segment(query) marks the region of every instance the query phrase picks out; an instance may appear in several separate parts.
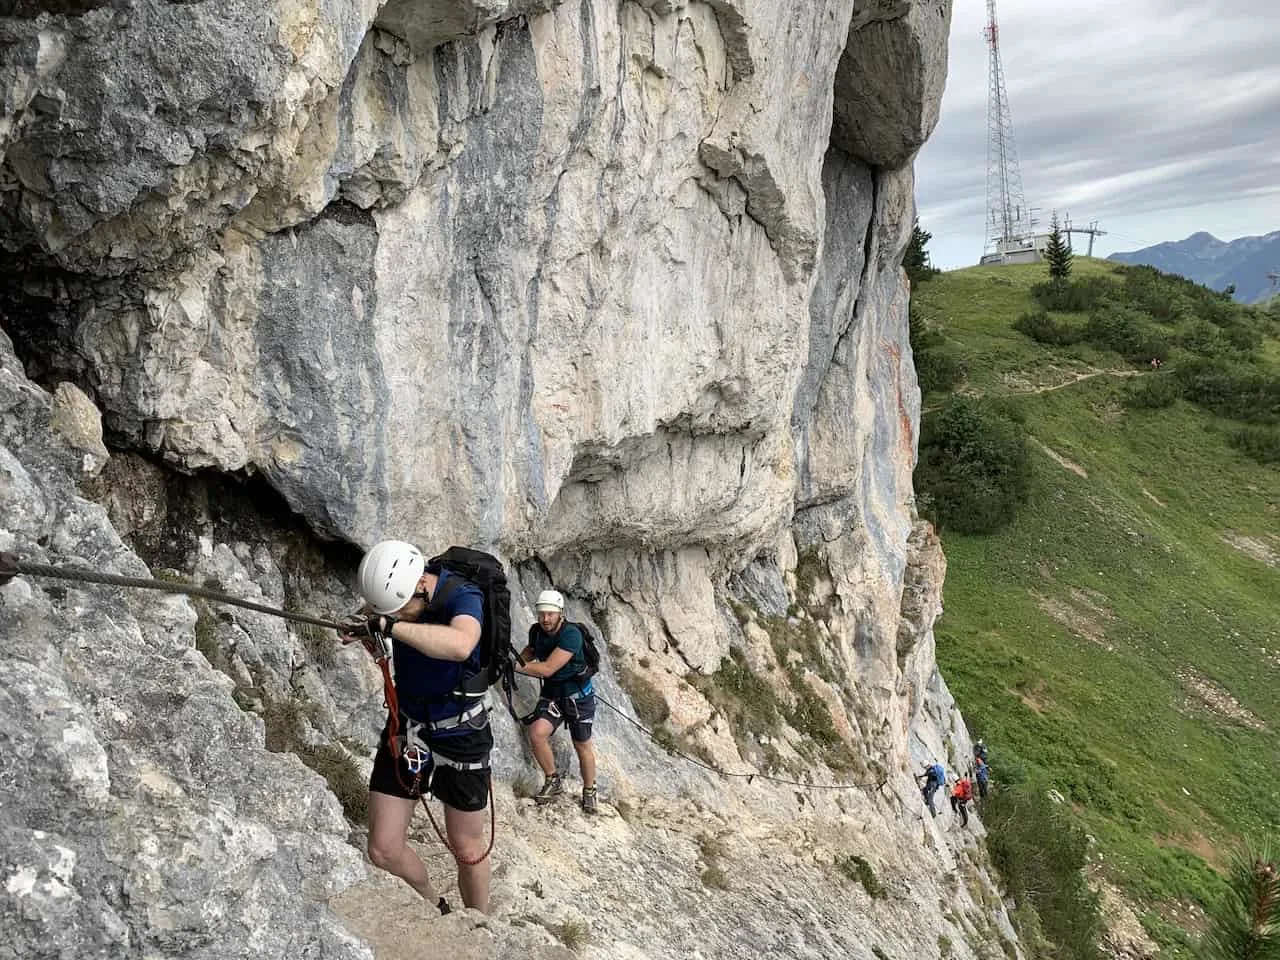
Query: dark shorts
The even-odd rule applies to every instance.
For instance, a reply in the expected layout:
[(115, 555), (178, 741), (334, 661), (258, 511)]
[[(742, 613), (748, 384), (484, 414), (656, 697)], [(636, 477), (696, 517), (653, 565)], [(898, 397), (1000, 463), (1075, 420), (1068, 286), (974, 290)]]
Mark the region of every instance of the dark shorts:
[(592, 734), (593, 722), (596, 710), (596, 699), (594, 693), (577, 698), (569, 696), (557, 697), (544, 697), (540, 699), (534, 714), (534, 720), (544, 719), (551, 723), (553, 734), (562, 724), (567, 724), (572, 740), (579, 743), (590, 741)]
[[(492, 730), (487, 726), (456, 737), (442, 738), (432, 744), (433, 760), (416, 778), (417, 792), (413, 792), (416, 777), (408, 769), (402, 757), (398, 764), (391, 751), (385, 728), (379, 745), (369, 783), (369, 790), (405, 799), (414, 799), (427, 791), (448, 806), (466, 812), (483, 810), (489, 802), (490, 774), (488, 767), (489, 753), (493, 745)], [(460, 770), (435, 760), (443, 755), (462, 762), (485, 762), (486, 768), (478, 770)]]

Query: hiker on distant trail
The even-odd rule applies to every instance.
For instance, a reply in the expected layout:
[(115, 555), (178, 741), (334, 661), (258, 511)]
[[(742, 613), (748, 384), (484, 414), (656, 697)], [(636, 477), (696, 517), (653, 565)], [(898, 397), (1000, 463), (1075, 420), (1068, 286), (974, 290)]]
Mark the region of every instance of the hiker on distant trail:
[(382, 733), (369, 784), (368, 854), (373, 864), (403, 879), (444, 914), (450, 912), (448, 902), (438, 895), (419, 856), (407, 845), (407, 833), (420, 796), (428, 791), (444, 804), (445, 835), (458, 863), (457, 885), (465, 905), (485, 912), (488, 908), (490, 873), (486, 842), (489, 825), (485, 811), (490, 799), (490, 752), (494, 742), (488, 719), (487, 683), (477, 695), (470, 680), (480, 673), (480, 640), (485, 607), (483, 592), (476, 585), (438, 566), (428, 566), (420, 550), (408, 543), (393, 540), (377, 543), (362, 559), (356, 579), (367, 605), (363, 614), (350, 620), (343, 635), (344, 642), (362, 641), (376, 658), (382, 653), (377, 647), (387, 638), (394, 667), (394, 687), (388, 682), (388, 706), (399, 705)]
[(950, 801), (952, 811), (960, 816), (962, 827), (967, 827), (968, 817), (967, 804), (972, 798), (972, 784), (968, 777), (964, 775), (955, 785), (951, 794)]
[(982, 757), (975, 757), (975, 778), (977, 785), (979, 800), (987, 798), (990, 770), (989, 766)]
[(595, 814), (599, 808), (595, 778), (596, 758), (591, 740), (596, 701), (588, 666), (585, 637), (579, 627), (564, 618), (565, 600), (559, 591), (551, 589), (540, 592), (535, 605), (538, 621), (530, 627), (528, 644), (520, 654), (517, 672), (543, 679), (542, 691), (529, 732), (530, 743), (535, 759), (545, 776), (544, 784), (534, 799), (540, 804), (549, 803), (564, 792), (562, 774), (557, 771), (551, 737), (563, 722), (568, 725), (583, 781), (581, 804), (584, 813)]
[(934, 793), (941, 787), (945, 785), (945, 768), (936, 760), (931, 764), (927, 765), (921, 773), (915, 777), (918, 782), (922, 781), (921, 792), (931, 815), (936, 818), (937, 812), (934, 802)]

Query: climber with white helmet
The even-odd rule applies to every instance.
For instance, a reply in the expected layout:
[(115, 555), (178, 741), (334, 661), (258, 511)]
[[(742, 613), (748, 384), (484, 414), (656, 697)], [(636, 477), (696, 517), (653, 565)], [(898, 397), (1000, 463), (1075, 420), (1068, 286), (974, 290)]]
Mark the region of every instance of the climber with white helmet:
[(591, 738), (596, 702), (583, 632), (580, 626), (565, 620), (565, 598), (558, 590), (550, 589), (540, 592), (535, 604), (537, 622), (530, 627), (528, 644), (521, 653), (516, 671), (543, 679), (543, 689), (529, 729), (530, 743), (535, 758), (546, 779), (535, 800), (541, 804), (550, 802), (563, 793), (562, 775), (558, 772), (550, 739), (563, 722), (568, 725), (583, 781), (581, 804), (584, 813), (595, 814), (598, 808), (595, 774), (596, 760)]
[[(490, 868), (487, 858), (485, 809), (490, 795), (489, 768), (493, 737), (488, 721), (488, 698), (471, 692), (473, 678), (480, 670), (480, 643), (485, 612), (484, 596), (479, 586), (427, 560), (416, 546), (392, 539), (375, 544), (362, 559), (357, 576), (359, 591), (367, 603), (364, 611), (347, 622), (343, 642), (361, 640), (382, 665), (387, 682), (389, 716), (379, 744), (369, 784), (368, 855), (375, 865), (401, 878), (446, 914), (449, 904), (434, 890), (423, 862), (405, 841), (420, 796), (428, 791), (445, 805), (445, 838), (458, 863), (458, 886), (464, 905), (484, 911), (488, 908)], [(386, 661), (394, 663), (394, 685)]]

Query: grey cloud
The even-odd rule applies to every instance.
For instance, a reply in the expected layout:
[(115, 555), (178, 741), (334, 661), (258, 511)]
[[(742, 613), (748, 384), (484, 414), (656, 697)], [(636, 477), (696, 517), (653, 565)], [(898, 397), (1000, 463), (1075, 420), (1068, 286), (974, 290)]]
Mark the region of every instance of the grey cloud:
[[(1271, 0), (1224, 0), (1191, 4), (1177, 0), (1148, 0), (1122, 4), (1101, 0), (1048, 4), (1040, 0), (1005, 0), (1001, 3), (1002, 33), (1018, 149), (1029, 203), (1042, 208), (1069, 206), (1077, 220), (1095, 217), (1132, 218), (1156, 211), (1202, 207), (1187, 220), (1187, 230), (1215, 228), (1203, 218), (1208, 203), (1235, 222), (1252, 208), (1260, 232), (1280, 226), (1280, 25)], [(951, 47), (952, 70), (939, 127), (916, 163), (918, 200), (926, 228), (972, 248), (983, 243), (986, 157), (986, 56), (973, 6), (962, 12), (958, 2)]]

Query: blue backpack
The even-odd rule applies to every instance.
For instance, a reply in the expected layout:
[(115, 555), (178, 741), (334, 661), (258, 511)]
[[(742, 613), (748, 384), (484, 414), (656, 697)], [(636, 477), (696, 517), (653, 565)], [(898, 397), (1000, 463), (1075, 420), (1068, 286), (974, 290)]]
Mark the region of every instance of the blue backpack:
[(940, 786), (945, 783), (946, 778), (944, 766), (936, 763), (929, 768), (929, 775), (928, 782), (936, 786)]

